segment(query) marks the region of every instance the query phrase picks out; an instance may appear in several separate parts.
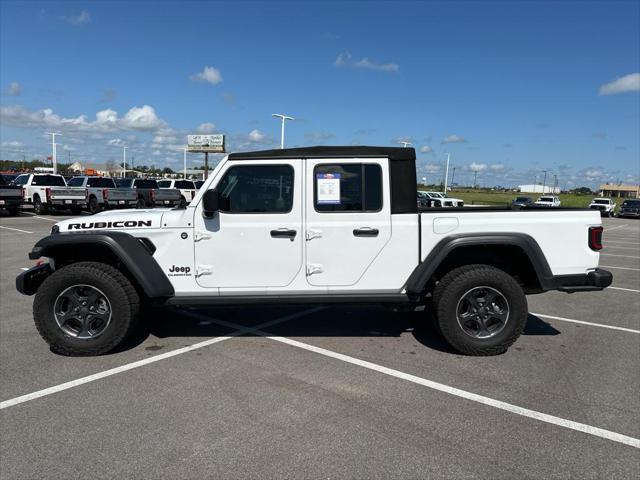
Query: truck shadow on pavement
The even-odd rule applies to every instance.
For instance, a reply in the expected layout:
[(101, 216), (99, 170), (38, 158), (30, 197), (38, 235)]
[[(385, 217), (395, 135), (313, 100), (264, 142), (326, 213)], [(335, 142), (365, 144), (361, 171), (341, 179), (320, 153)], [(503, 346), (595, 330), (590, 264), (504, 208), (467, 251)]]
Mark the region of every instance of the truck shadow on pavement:
[[(432, 319), (425, 312), (393, 311), (387, 308), (370, 306), (362, 307), (353, 307), (333, 306), (312, 314), (274, 325), (264, 330), (274, 335), (295, 338), (316, 337), (397, 337), (409, 333), (420, 344), (430, 349), (453, 354), (458, 354), (446, 343)], [(205, 337), (210, 338), (228, 334), (234, 330), (217, 324), (216, 320), (230, 322), (245, 327), (253, 327), (275, 318), (279, 318), (304, 310), (299, 307), (228, 307), (199, 309), (195, 310), (162, 309), (152, 312), (146, 312), (142, 319), (139, 331), (116, 351), (124, 351), (138, 347), (150, 337), (161, 339), (170, 338)], [(523, 335), (544, 336), (560, 335), (560, 331), (534, 315), (529, 314)], [(241, 336), (254, 336), (250, 332)]]

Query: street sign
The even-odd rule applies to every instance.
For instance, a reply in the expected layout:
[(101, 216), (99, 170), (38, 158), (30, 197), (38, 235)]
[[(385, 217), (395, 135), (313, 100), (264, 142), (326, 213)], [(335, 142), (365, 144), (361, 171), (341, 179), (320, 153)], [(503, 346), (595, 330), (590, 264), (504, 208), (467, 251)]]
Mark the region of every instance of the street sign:
[(203, 135), (187, 135), (187, 151), (197, 153), (225, 153), (225, 137), (221, 134), (205, 134)]

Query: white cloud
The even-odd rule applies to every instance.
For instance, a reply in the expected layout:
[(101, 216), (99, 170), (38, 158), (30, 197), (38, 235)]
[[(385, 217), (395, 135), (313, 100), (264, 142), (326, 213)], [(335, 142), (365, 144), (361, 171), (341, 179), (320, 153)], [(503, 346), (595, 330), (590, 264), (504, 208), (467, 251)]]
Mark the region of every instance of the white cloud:
[(258, 129), (253, 129), (248, 135), (248, 141), (256, 143), (262, 142), (266, 139), (266, 135), (259, 131)]
[(489, 165), (489, 169), (495, 172), (500, 172), (504, 170), (505, 170), (505, 166), (503, 164), (497, 163), (498, 164), (493, 164)]
[(17, 96), (21, 95), (22, 91), (22, 86), (17, 82), (12, 82), (9, 86), (7, 90), (7, 94), (11, 96)]
[(443, 138), (441, 143), (445, 144), (452, 143), (463, 143), (467, 141), (462, 137), (457, 135), (448, 135)]
[(206, 122), (201, 124), (196, 128), (196, 132), (200, 134), (208, 134), (214, 132), (216, 128), (216, 125), (210, 122)]
[(119, 117), (116, 111), (108, 109), (97, 112), (95, 121), (89, 121), (85, 114), (75, 117), (67, 118), (59, 116), (49, 108), (34, 111), (30, 111), (21, 106), (0, 106), (0, 123), (26, 128), (33, 127), (66, 128), (73, 130), (104, 132), (110, 132), (118, 130), (150, 132), (159, 130), (167, 127), (166, 122), (158, 117), (153, 107), (145, 105), (141, 107), (132, 107), (123, 117)]
[(339, 67), (359, 68), (387, 72), (399, 72), (399, 65), (395, 63), (378, 63), (369, 59), (366, 56), (359, 60), (354, 60), (350, 52), (346, 51), (339, 54), (334, 62), (334, 66)]
[(19, 148), (24, 146), (24, 143), (23, 143), (19, 141), (3, 141), (1, 144), (2, 147), (7, 148), (7, 147), (12, 148)]
[(223, 81), (220, 71), (214, 67), (209, 66), (205, 66), (202, 72), (196, 73), (188, 77), (193, 81), (207, 83), (214, 85), (218, 84)]
[(118, 138), (113, 138), (115, 139), (110, 139), (107, 143), (112, 146), (122, 146), (124, 145), (124, 141), (122, 139)]
[(420, 148), (420, 153), (430, 153), (434, 150), (429, 146), (425, 145)]
[(426, 164), (423, 168), (423, 170), (427, 173), (435, 173), (440, 171), (441, 170), (441, 166), (437, 164)]
[(611, 82), (602, 85), (599, 90), (599, 95), (611, 95), (634, 91), (640, 91), (640, 73), (633, 73), (621, 77)]
[(487, 169), (487, 165), (483, 163), (479, 163), (473, 162), (469, 165), (469, 169), (475, 172), (481, 172)]
[(80, 25), (90, 23), (91, 19), (91, 16), (89, 12), (83, 9), (78, 15), (72, 16), (64, 16), (58, 17), (62, 20), (72, 25)]

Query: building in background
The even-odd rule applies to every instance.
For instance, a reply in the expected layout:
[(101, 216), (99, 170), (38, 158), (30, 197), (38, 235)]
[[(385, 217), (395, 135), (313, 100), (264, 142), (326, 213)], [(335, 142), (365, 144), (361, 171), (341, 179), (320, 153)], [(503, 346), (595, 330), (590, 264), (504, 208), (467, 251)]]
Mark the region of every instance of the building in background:
[(601, 184), (599, 188), (600, 192), (600, 196), (605, 197), (628, 198), (633, 198), (635, 199), (640, 198), (640, 185), (617, 184), (613, 184), (605, 183), (606, 184)]
[(518, 190), (522, 193), (529, 193), (552, 194), (560, 194), (560, 187), (554, 187), (550, 185), (545, 185), (543, 189), (543, 185), (538, 185), (530, 184), (528, 185), (519, 185)]

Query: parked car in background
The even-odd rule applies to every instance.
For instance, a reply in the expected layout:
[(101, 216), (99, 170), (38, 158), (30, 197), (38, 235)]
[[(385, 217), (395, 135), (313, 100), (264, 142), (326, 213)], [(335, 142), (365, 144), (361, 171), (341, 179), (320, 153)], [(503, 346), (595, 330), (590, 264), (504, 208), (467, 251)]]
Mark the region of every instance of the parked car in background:
[(625, 217), (640, 218), (640, 199), (628, 199), (623, 202), (617, 215), (619, 217)]
[(180, 191), (181, 197), (181, 201), (180, 206), (184, 207), (194, 199), (197, 192), (197, 189), (193, 181), (188, 180), (172, 179), (167, 179), (163, 180), (160, 180), (157, 182), (160, 189), (176, 189)]
[(535, 205), (539, 206), (552, 207), (560, 207), (561, 203), (560, 199), (556, 196), (542, 196), (538, 198), (538, 199), (535, 203)]
[(67, 184), (74, 187), (82, 187), (86, 189), (87, 203), (87, 208), (89, 212), (93, 214), (97, 213), (103, 209), (114, 208), (135, 208), (137, 205), (138, 196), (135, 190), (128, 188), (117, 188), (113, 179), (109, 177), (91, 176), (78, 176), (71, 179)]
[(198, 190), (202, 187), (205, 182), (204, 180), (196, 180), (198, 181), (194, 181), (195, 186)]
[(611, 217), (614, 213), (616, 206), (615, 202), (610, 198), (596, 198), (591, 201), (588, 207), (589, 209), (599, 210), (602, 216)]
[(511, 207), (521, 208), (533, 206), (535, 205), (535, 203), (531, 197), (525, 196), (519, 196), (511, 202)]
[(6, 179), (5, 175), (0, 175), (0, 210), (7, 210), (12, 217), (18, 214), (19, 208), (22, 203), (23, 188), (19, 186), (13, 185)]
[(84, 188), (72, 187), (68, 187), (63, 175), (45, 173), (41, 174), (35, 174), (32, 173), (19, 175), (14, 181), (14, 184), (23, 187), (23, 203), (33, 205), (34, 211), (37, 215), (46, 213), (50, 210), (57, 210), (70, 209), (74, 215), (79, 215), (81, 211), (86, 205), (86, 191)]
[(430, 207), (460, 207), (464, 206), (464, 201), (460, 199), (448, 197), (446, 194), (440, 192), (424, 191), (417, 191), (425, 198), (431, 200), (431, 204)]
[(175, 189), (160, 189), (156, 180), (133, 178), (121, 178), (116, 180), (116, 184), (118, 188), (124, 188), (135, 189), (137, 193), (137, 208), (152, 207), (159, 205), (170, 207), (178, 206), (181, 202), (181, 196), (179, 191)]

